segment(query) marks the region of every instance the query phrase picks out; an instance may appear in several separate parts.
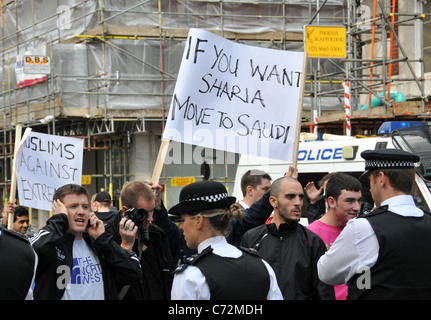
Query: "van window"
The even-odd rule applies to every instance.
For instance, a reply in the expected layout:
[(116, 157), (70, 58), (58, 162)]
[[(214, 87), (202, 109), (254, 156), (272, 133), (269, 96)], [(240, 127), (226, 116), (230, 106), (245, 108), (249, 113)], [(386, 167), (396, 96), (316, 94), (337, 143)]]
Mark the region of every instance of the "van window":
[(387, 147), (387, 142), (377, 142), (375, 148), (375, 150), (386, 149)]
[[(431, 190), (431, 182), (420, 179), (417, 178), (413, 188), (412, 195), (414, 199), (416, 206), (422, 210), (427, 212), (431, 212), (431, 210), (430, 206), (427, 202), (427, 196), (429, 200), (430, 194), (429, 190)], [(418, 184), (421, 184), (424, 191), (425, 190), (426, 195), (425, 193), (424, 195), (420, 189)]]

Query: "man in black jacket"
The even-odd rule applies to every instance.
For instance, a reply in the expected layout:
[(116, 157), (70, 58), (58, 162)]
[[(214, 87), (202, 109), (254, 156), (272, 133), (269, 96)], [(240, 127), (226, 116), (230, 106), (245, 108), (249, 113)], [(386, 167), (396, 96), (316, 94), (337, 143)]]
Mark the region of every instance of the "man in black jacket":
[(113, 300), (118, 299), (118, 292), (123, 286), (137, 281), (141, 275), (141, 270), (136, 254), (125, 251), (113, 240), (112, 236), (105, 231), (103, 222), (97, 218), (95, 214), (89, 212), (88, 191), (80, 185), (68, 184), (57, 189), (53, 198), (53, 215), (47, 222), (46, 226), (29, 239), (39, 258), (36, 276), (34, 294), (34, 299), (75, 300), (100, 299)]
[(319, 259), (326, 251), (325, 245), (319, 237), (299, 224), (304, 194), (301, 184), (296, 180), (290, 177), (283, 177), (274, 181), (271, 187), (271, 193), (269, 201), (274, 210), (274, 215), (272, 223), (262, 225), (248, 231), (242, 238), (241, 246), (256, 249), (264, 260), (270, 264), (276, 273), (278, 283), (283, 295), (284, 299), (295, 299), (299, 300), (308, 299), (335, 299), (334, 288), (319, 281), (316, 264)]
[(125, 287), (120, 294), (127, 300), (166, 300), (170, 299), (170, 294), (173, 278), (172, 272), (175, 268), (167, 238), (162, 229), (153, 223), (153, 213), (156, 211), (166, 211), (162, 204), (156, 203), (156, 198), (150, 184), (138, 181), (134, 181), (126, 185), (121, 192), (120, 196), (122, 204), (122, 211), (125, 216), (138, 216), (138, 209), (145, 214), (140, 222), (137, 221), (131, 222), (132, 218), (125, 222), (126, 227), (138, 230), (137, 237), (132, 241), (128, 241), (124, 236), (120, 245), (125, 249), (132, 250), (138, 254), (142, 269), (142, 278), (129, 287)]
[[(230, 222), (230, 231), (226, 238), (229, 243), (236, 246), (239, 245), (243, 234), (248, 230), (258, 225), (253, 225), (249, 223), (249, 218), (246, 213), (254, 203), (263, 197), (266, 192), (270, 189), (272, 179), (270, 175), (260, 170), (248, 170), (241, 178), (241, 190), (243, 195), (243, 199), (239, 201), (231, 207), (231, 210), (235, 209), (242, 213), (239, 218), (232, 218)], [(264, 216), (267, 216), (266, 211)]]
[(110, 194), (105, 191), (101, 191), (94, 196), (94, 200), (91, 204), (91, 208), (97, 217), (104, 223), (105, 229), (107, 232), (113, 234), (115, 240), (119, 243), (121, 243), (121, 240), (119, 232), (119, 227), (122, 216), (120, 212), (112, 205), (112, 199)]

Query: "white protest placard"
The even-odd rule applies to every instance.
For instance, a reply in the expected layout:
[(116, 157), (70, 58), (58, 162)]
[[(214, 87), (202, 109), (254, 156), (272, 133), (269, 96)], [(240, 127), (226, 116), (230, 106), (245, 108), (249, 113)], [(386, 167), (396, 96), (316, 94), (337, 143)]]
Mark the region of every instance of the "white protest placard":
[(270, 49), (240, 44), (226, 39), (201, 29), (191, 29), (188, 36), (163, 136), (163, 140), (172, 140), (208, 148), (281, 160), (292, 161), (297, 128), (300, 124), (300, 112), (302, 108), (303, 85), (305, 76), (306, 53)]
[(19, 200), (21, 205), (48, 211), (52, 210), (52, 201), (55, 190), (66, 184), (72, 183), (81, 185), (83, 153), (83, 139), (50, 135), (41, 133), (31, 132), (23, 141), (17, 153), (16, 160), (17, 184)]

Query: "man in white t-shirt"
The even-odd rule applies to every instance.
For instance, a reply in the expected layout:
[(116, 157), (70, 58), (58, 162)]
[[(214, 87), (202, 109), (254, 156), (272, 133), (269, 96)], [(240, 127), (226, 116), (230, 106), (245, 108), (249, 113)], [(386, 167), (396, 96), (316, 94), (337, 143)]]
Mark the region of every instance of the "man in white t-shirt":
[(99, 259), (88, 246), (83, 239), (73, 241), (73, 266), (70, 281), (61, 300), (104, 300), (103, 274)]
[[(121, 248), (109, 233), (105, 232), (104, 224), (95, 214), (90, 212), (87, 190), (81, 186), (73, 184), (68, 184), (56, 190), (53, 200), (52, 216), (44, 227), (29, 240), (39, 257), (39, 263), (36, 275), (34, 294), (35, 299), (49, 299), (80, 300), (89, 299), (98, 300), (107, 299), (111, 300), (118, 299), (118, 293), (123, 286), (137, 281), (141, 275), (141, 268), (136, 255)], [(136, 233), (136, 229), (123, 219), (120, 223), (120, 233)]]

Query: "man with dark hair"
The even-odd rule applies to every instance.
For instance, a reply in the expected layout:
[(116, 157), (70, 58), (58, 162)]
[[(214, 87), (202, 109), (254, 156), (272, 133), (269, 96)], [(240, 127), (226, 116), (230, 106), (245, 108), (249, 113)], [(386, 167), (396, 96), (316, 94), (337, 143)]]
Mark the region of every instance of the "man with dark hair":
[(3, 221), (3, 227), (7, 229), (8, 221), (8, 214), (13, 214), (13, 221), (12, 230), (13, 230), (27, 236), (27, 232), (29, 228), (29, 214), (28, 209), (22, 206), (15, 206), (10, 200), (5, 207), (2, 213)]
[(328, 181), (332, 175), (336, 174), (336, 172), (331, 172), (322, 177), (318, 182), (318, 188), (315, 187), (314, 181), (308, 182), (305, 187), (305, 191), (307, 196), (306, 214), (309, 225), (310, 224), (324, 215), (326, 211), (325, 200), (325, 188)]
[(429, 274), (431, 263), (431, 216), (416, 207), (411, 193), (415, 178), (414, 163), (420, 160), (418, 156), (401, 150), (391, 149), (369, 150), (362, 152), (361, 156), (365, 159), (365, 171), (364, 176), (369, 176), (371, 193), (377, 208), (371, 212), (363, 215), (359, 218), (350, 220), (330, 249), (318, 262), (319, 278), (326, 283), (334, 285), (345, 283), (349, 286), (348, 299), (382, 299), (386, 300), (403, 299), (431, 299), (431, 278)]
[(82, 185), (68, 184), (56, 189), (53, 198), (52, 216), (44, 227), (29, 240), (39, 257), (39, 261), (36, 276), (34, 294), (35, 299), (70, 300), (113, 300), (118, 299), (118, 290), (125, 285), (138, 281), (141, 275), (141, 270), (136, 255), (122, 249), (105, 230), (103, 222), (97, 218), (95, 214), (90, 212), (87, 190)]
[[(241, 177), (241, 190), (244, 198), (237, 203), (233, 204), (231, 210), (235, 211), (239, 211), (238, 218), (232, 218), (230, 222), (229, 233), (226, 238), (227, 238), (228, 243), (238, 246), (240, 243), (243, 235), (246, 231), (263, 223), (270, 213), (264, 212), (259, 212), (261, 208), (259, 205), (259, 210), (253, 210), (247, 215), (244, 214), (249, 210), (251, 206), (265, 196), (270, 196), (265, 193), (269, 193), (272, 179), (270, 175), (260, 170), (255, 169), (249, 170)], [(262, 215), (262, 221), (260, 221)]]
[(270, 188), (272, 179), (270, 175), (260, 170), (248, 170), (241, 178), (241, 190), (243, 195), (243, 199), (238, 202), (244, 209), (248, 209), (251, 205), (262, 197)]
[[(347, 222), (351, 219), (357, 217), (361, 208), (361, 184), (358, 179), (350, 175), (342, 173), (333, 173), (326, 184), (325, 192), (325, 196), (328, 208), (325, 214), (319, 219), (310, 224), (307, 228), (317, 234), (324, 242), (328, 250), (344, 228)], [(343, 284), (334, 287), (337, 300), (345, 300), (347, 296), (347, 287)]]
[(242, 238), (241, 246), (248, 248), (254, 248), (273, 268), (277, 276), (277, 281), (284, 298), (289, 300), (326, 299), (335, 299), (334, 288), (323, 283), (318, 278), (316, 265), (318, 260), (326, 251), (325, 243), (315, 234), (299, 224), (303, 202), (304, 192), (300, 183), (291, 177), (283, 177), (274, 181), (271, 187), (269, 201), (274, 211), (274, 216), (271, 223), (262, 225), (247, 231)]

